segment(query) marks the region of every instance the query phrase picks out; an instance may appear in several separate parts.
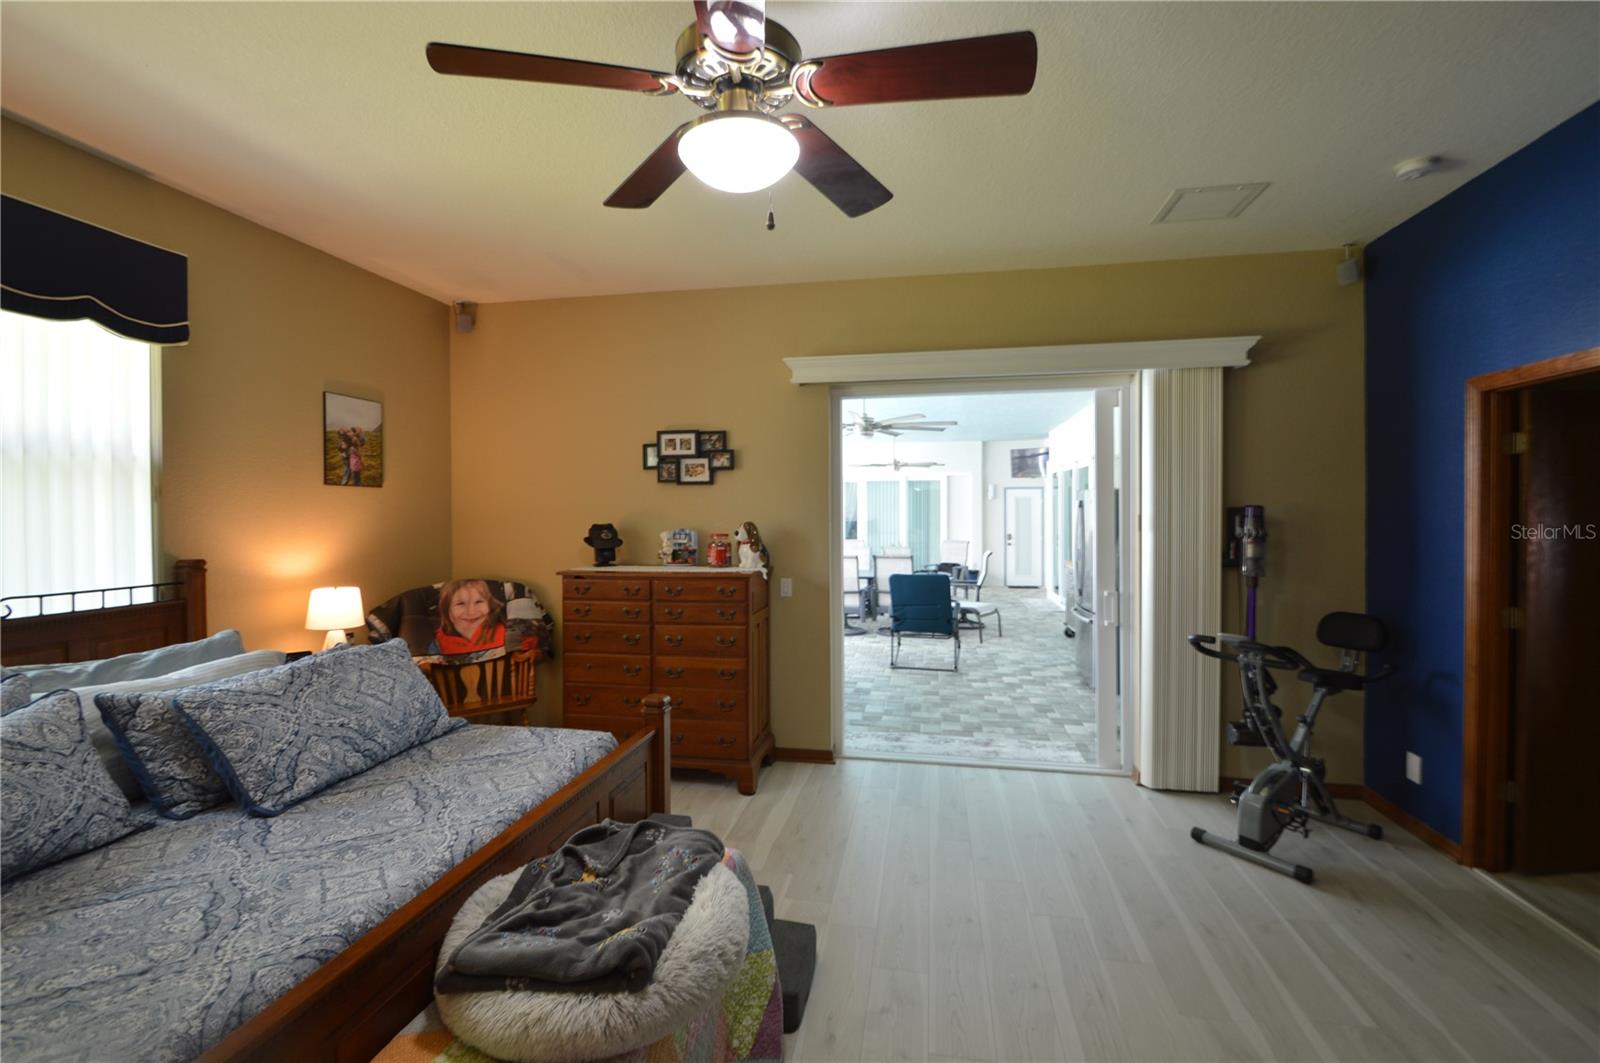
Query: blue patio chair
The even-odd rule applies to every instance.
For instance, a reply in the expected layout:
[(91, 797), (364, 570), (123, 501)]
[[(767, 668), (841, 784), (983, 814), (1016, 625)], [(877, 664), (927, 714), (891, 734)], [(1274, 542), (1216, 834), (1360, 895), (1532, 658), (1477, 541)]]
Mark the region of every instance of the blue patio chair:
[(949, 638), (954, 646), (954, 664), (950, 671), (959, 671), (960, 641), (959, 613), (952, 599), (950, 576), (943, 574), (916, 573), (912, 574), (894, 574), (889, 577), (891, 654), (891, 668), (942, 671), (947, 669), (898, 665), (902, 637)]

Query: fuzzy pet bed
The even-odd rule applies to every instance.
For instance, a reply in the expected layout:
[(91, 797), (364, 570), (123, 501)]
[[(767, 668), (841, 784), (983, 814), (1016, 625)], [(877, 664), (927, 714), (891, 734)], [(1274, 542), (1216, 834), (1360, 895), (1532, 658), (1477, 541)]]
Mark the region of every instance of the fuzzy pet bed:
[[(436, 995), (437, 1013), (455, 1039), (441, 1042), (440, 1031), (424, 1030), (397, 1038), (378, 1060), (464, 1059), (459, 1050), (474, 1048), (488, 1058), (523, 1063), (569, 1063), (580, 1060), (680, 1060), (685, 1059), (780, 1060), (782, 1004), (771, 940), (753, 879), (741, 856), (731, 849), (697, 886), (690, 905), (658, 960), (652, 984), (638, 993), (595, 993), (503, 991)], [(464, 903), (443, 943), (440, 957), (446, 957), (505, 900), (520, 871), (490, 880)]]

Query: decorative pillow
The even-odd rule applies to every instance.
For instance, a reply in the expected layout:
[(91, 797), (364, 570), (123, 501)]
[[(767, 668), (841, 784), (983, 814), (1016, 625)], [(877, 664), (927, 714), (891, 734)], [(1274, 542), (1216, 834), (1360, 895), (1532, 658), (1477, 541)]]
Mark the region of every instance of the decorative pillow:
[(18, 672), (5, 675), (0, 681), (0, 715), (5, 715), (28, 704), (31, 698), (31, 683), (28, 674)]
[(0, 719), (0, 878), (5, 880), (92, 849), (153, 825), (157, 821), (147, 810), (133, 810), (106, 771), (94, 749), (80, 700), (69, 691), (57, 691)]
[(76, 688), (160, 676), (203, 663), (244, 653), (241, 636), (237, 630), (228, 629), (204, 639), (121, 655), (113, 658), (84, 662), (19, 666), (17, 670), (28, 675), (34, 690), (52, 690), (62, 688)]
[(182, 750), (175, 762), (160, 742), (130, 742), (129, 752), (124, 752), (98, 706), (97, 695), (104, 693), (126, 694), (173, 690), (282, 665), (286, 656), (282, 651), (259, 650), (211, 661), (152, 678), (78, 688), (74, 690), (83, 703), (95, 746), (113, 779), (130, 801), (150, 796), (140, 784), (131, 762), (142, 760), (152, 779), (190, 771), (199, 792), (213, 795), (209, 803), (193, 808), (193, 812), (228, 800), (227, 791), (176, 717), (171, 715), (170, 725), (162, 729), (168, 741), (180, 743)]
[(438, 695), (414, 663), (404, 642), (398, 641), (315, 655), (275, 669), (170, 694), (179, 715), (237, 801), (252, 814), (271, 817), (330, 785), (357, 774), (408, 749), (465, 726), (465, 721), (449, 717)]

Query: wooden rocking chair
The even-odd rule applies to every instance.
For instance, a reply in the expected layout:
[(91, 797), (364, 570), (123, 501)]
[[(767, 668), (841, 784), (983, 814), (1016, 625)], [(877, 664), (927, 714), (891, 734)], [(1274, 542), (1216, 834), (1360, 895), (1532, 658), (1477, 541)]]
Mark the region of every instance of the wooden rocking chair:
[(501, 657), (479, 662), (458, 664), (418, 661), (418, 665), (441, 698), (451, 715), (465, 717), (479, 723), (525, 723), (527, 710), (536, 703), (536, 665), (541, 655), (536, 649), (517, 651)]

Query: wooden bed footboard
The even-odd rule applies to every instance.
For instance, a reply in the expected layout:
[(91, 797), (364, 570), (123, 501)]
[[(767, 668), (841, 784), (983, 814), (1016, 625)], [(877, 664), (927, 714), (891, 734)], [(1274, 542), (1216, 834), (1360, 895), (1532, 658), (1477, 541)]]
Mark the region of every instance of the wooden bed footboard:
[(333, 1060), (365, 1063), (431, 1002), (435, 961), (451, 920), (468, 897), (489, 879), (509, 872), (560, 847), (575, 831), (608, 818), (629, 821), (669, 810), (670, 746), (667, 727), (670, 704), (656, 698), (650, 715), (657, 725), (622, 741), (617, 749), (527, 814), (201, 1057), (206, 1062), (245, 1060)]

